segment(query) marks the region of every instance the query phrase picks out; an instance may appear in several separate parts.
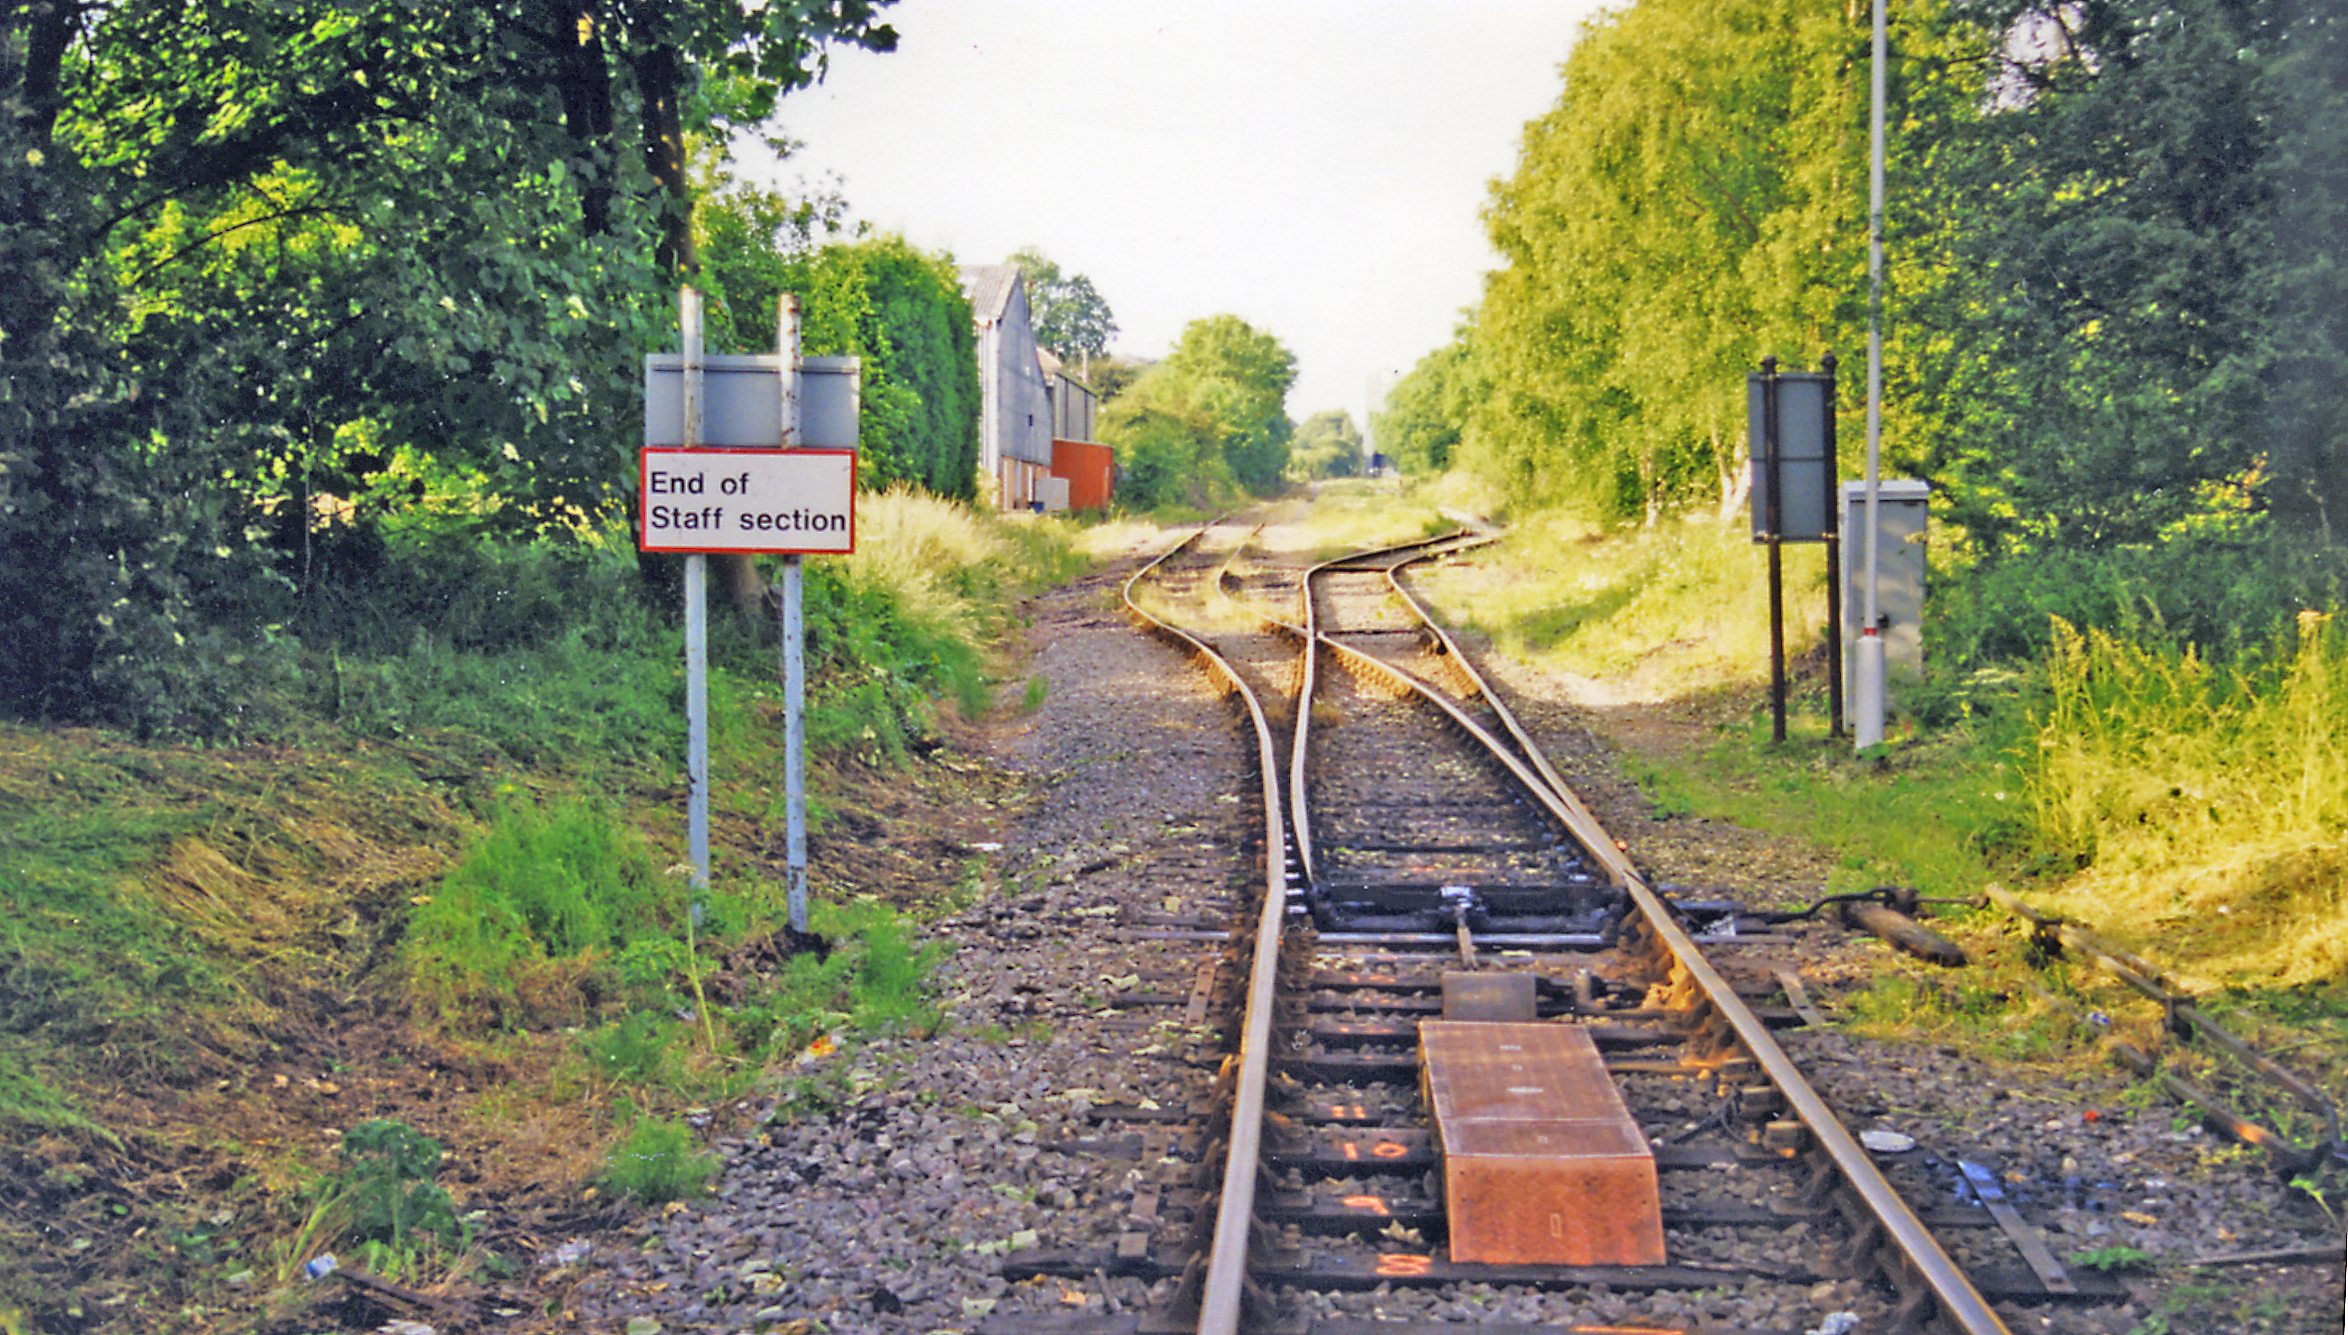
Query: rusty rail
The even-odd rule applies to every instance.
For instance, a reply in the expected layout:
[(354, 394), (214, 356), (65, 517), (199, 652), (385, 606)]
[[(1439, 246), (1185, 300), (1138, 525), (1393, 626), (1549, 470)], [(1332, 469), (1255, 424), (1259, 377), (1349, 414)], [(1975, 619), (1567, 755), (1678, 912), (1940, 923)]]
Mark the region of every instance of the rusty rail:
[(1123, 595), (1128, 611), (1161, 636), (1187, 649), (1244, 702), (1256, 734), (1265, 822), (1264, 881), (1257, 919), (1222, 1184), (1212, 1240), (1199, 1293), (1198, 1335), (1237, 1335), (1243, 1313), (1264, 1111), (1269, 1082), (1269, 1056), (1277, 977), (1287, 908), (1286, 846), (1277, 778), (1280, 770), (1272, 729), (1260, 703), (1228, 662), (1201, 640), (1141, 610), (1133, 595), (1138, 582), (1205, 532), (1204, 528), (1137, 571), (1124, 586)]

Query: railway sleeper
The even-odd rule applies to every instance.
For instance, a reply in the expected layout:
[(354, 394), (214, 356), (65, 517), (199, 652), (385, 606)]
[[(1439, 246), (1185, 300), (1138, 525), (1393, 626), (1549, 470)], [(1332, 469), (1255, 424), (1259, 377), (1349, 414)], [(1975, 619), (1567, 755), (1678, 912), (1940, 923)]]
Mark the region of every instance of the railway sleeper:
[[(1266, 1160), (1278, 1167), (1338, 1175), (1367, 1172), (1412, 1172), (1440, 1167), (1430, 1131), (1422, 1127), (1397, 1127), (1355, 1132), (1332, 1126), (1309, 1127), (1294, 1123), (1289, 1133), (1272, 1137), (1267, 1143)], [(1784, 1157), (1746, 1142), (1732, 1143), (1654, 1144), (1652, 1151), (1658, 1172), (1678, 1172), (1739, 1167), (1782, 1167)], [(1791, 1208), (1789, 1217), (1805, 1217), (1820, 1210), (1815, 1202)]]
[[(1424, 994), (1368, 993), (1356, 994), (1322, 988), (1309, 996), (1317, 1013), (1354, 1014), (1365, 1012), (1437, 1016), (1443, 1012), (1441, 996)], [(1683, 1017), (1679, 1013), (1654, 1008), (1634, 1007), (1617, 1010), (1585, 1005), (1569, 997), (1537, 993), (1535, 1005), (1538, 1019), (1559, 1020), (1598, 1017), (1631, 1026), (1643, 1021), (1675, 1021)], [(1809, 1022), (1799, 1009), (1781, 1006), (1752, 1005), (1748, 1007), (1771, 1028), (1793, 1028)], [(1765, 995), (1779, 995), (1772, 988)]]
[[(1754, 1278), (1799, 1285), (1837, 1278), (1817, 1271), (1698, 1265), (1627, 1266), (1567, 1266), (1458, 1263), (1431, 1253), (1396, 1251), (1343, 1255), (1309, 1249), (1271, 1248), (1257, 1258), (1254, 1274), (1257, 1284), (1286, 1285), (1325, 1290), (1366, 1290), (1385, 1285), (1397, 1288), (1423, 1288), (1466, 1284), (1509, 1285), (1554, 1289), (1603, 1286), (1619, 1289), (1694, 1291)], [(1160, 1245), (1141, 1258), (1119, 1258), (1114, 1248), (1036, 1249), (1007, 1256), (999, 1273), (1013, 1283), (1038, 1278), (1081, 1279), (1104, 1275), (1155, 1281), (1182, 1275), (1192, 1254), (1182, 1245)]]
[[(1307, 1030), (1314, 1039), (1329, 1046), (1364, 1046), (1374, 1044), (1415, 1044), (1419, 1037), (1418, 1020), (1315, 1018)], [(1686, 1035), (1669, 1025), (1592, 1024), (1579, 1025), (1600, 1048), (1621, 1051), (1675, 1045), (1683, 1040)]]

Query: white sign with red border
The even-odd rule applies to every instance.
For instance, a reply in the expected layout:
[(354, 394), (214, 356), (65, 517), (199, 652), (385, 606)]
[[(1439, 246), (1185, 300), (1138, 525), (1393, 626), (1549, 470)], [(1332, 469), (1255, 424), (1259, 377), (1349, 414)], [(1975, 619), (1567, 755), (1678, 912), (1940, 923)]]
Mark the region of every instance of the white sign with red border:
[(695, 449), (646, 447), (641, 453), (639, 547), (652, 552), (846, 554), (855, 550), (856, 453), (852, 450)]

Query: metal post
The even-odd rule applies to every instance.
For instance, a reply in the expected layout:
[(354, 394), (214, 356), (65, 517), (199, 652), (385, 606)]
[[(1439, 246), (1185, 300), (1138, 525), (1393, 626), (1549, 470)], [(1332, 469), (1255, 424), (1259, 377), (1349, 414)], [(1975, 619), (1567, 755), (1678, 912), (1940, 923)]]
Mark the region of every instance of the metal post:
[[(708, 668), (706, 596), (707, 558), (701, 553), (688, 554), (685, 567), (688, 757), (688, 859), (695, 898), (690, 910), (697, 920), (711, 880), (707, 682)], [(703, 434), (702, 294), (689, 286), (680, 289), (680, 317), (682, 340), (683, 446), (698, 448)]]
[(789, 917), (792, 929), (805, 934), (809, 929), (804, 703), (804, 676), (803, 557), (794, 553), (783, 557), (782, 647), (785, 683), (786, 717), (787, 860)]
[[(790, 928), (802, 934), (809, 932), (807, 870), (806, 791), (804, 755), (804, 661), (803, 559), (795, 552), (782, 557), (781, 641), (785, 699), (786, 848)], [(795, 295), (783, 294), (778, 311), (778, 353), (782, 366), (785, 448), (796, 447), (800, 442), (801, 420), (799, 313)]]
[(1886, 21), (1884, 0), (1873, 0), (1870, 139), (1869, 314), (1862, 618), (1855, 656), (1855, 749), (1862, 750), (1882, 743), (1885, 663), (1878, 600), (1880, 508), (1880, 458), (1882, 375), (1881, 323), (1885, 184)]
[(1822, 485), (1826, 491), (1824, 515), (1825, 558), (1828, 589), (1828, 639), (1831, 650), (1829, 666), (1829, 714), (1830, 736), (1840, 737), (1844, 731), (1842, 590), (1838, 446), (1836, 412), (1838, 404), (1837, 358), (1831, 352), (1822, 357), (1820, 367), (1825, 377), (1824, 448), (1826, 463)]
[(1768, 550), (1768, 587), (1769, 599), (1773, 740), (1780, 743), (1786, 740), (1785, 661), (1782, 608), (1783, 602), (1781, 518), (1782, 480), (1777, 369), (1777, 359), (1773, 356), (1763, 358), (1763, 440), (1764, 478), (1767, 488), (1765, 503), (1765, 539)]
[(688, 554), (685, 567), (686, 707), (688, 733), (688, 859), (696, 913), (710, 882), (709, 787), (706, 602), (706, 557), (699, 553)]

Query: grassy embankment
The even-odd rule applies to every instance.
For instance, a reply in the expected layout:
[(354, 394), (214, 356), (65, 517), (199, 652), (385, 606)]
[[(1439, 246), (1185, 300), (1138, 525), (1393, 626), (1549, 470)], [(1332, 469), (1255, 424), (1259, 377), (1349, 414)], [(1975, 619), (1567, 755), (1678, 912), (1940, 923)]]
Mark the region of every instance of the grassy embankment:
[[(302, 1262), (326, 1250), (417, 1283), (523, 1265), (483, 1205), (564, 1212), (618, 1197), (655, 1200), (691, 1193), (711, 1169), (696, 1132), (758, 1094), (821, 1103), (843, 1095), (841, 1063), (801, 1058), (936, 1023), (909, 919), (976, 887), (976, 857), (921, 830), (907, 857), (888, 858), (904, 756), (925, 750), (945, 720), (985, 709), (1019, 591), (1071, 574), (1073, 531), (1054, 521), (995, 522), (954, 507), (892, 495), (865, 500), (857, 556), (809, 561), (815, 837), (853, 855), (816, 863), (814, 925), (829, 953), (797, 949), (784, 927), (780, 701), (772, 649), (719, 619), (712, 677), (714, 884), (697, 911), (682, 869), (682, 649), (671, 614), (648, 604), (625, 545), (566, 552), (469, 546), (454, 580), (444, 537), (397, 542), (371, 588), (353, 591), (339, 646), (306, 652), (298, 675), (249, 700), (250, 741), (226, 746), (154, 745), (85, 730), (0, 726), (0, 1014), (0, 1131), (10, 1151), (0, 1182), (0, 1329), (235, 1329), (303, 1302)], [(409, 597), (430, 612), (408, 625), (384, 611)], [(919, 784), (977, 782), (935, 766)]]

